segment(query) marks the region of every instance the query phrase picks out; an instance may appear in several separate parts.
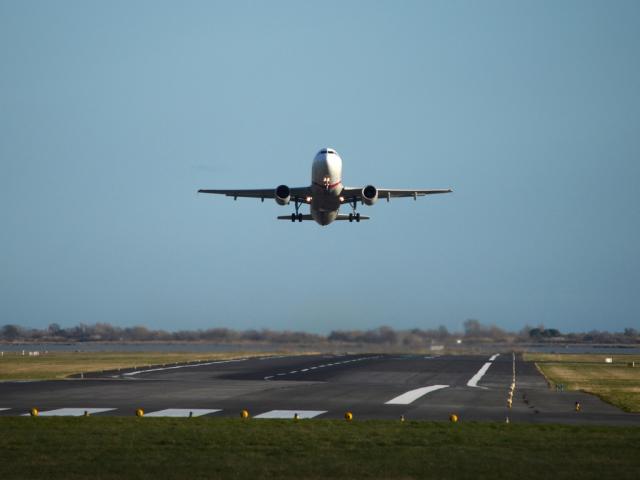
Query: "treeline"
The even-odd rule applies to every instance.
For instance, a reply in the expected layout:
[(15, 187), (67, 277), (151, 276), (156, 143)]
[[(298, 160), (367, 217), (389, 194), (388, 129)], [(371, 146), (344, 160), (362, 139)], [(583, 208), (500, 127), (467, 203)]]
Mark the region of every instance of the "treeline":
[(29, 329), (14, 325), (4, 325), (0, 331), (0, 341), (73, 342), (99, 341), (104, 342), (140, 342), (144, 341), (167, 342), (173, 341), (177, 342), (202, 341), (217, 343), (235, 343), (252, 342), (275, 343), (312, 343), (325, 340), (324, 336), (303, 332), (260, 330), (247, 330), (241, 331), (225, 328), (216, 328), (192, 330), (181, 330), (170, 332), (163, 330), (154, 330), (143, 326), (125, 327), (120, 327), (105, 323), (97, 323), (92, 325), (82, 324), (68, 328), (62, 328), (57, 324), (51, 324), (47, 329)]
[(449, 345), (465, 342), (481, 343), (485, 342), (516, 343), (539, 342), (640, 344), (640, 332), (633, 328), (627, 328), (622, 332), (592, 331), (581, 333), (564, 333), (552, 328), (526, 326), (518, 332), (508, 332), (494, 325), (486, 325), (475, 319), (465, 320), (462, 332), (450, 332), (445, 326), (429, 329), (396, 330), (387, 326), (366, 330), (335, 330), (326, 335), (298, 331), (250, 330), (241, 331), (225, 328), (169, 331), (150, 329), (144, 326), (120, 327), (105, 323), (85, 324), (64, 328), (55, 323), (43, 329), (29, 328), (11, 324), (0, 327), (0, 341), (7, 342), (204, 342), (226, 344), (249, 343), (284, 344), (368, 344), (401, 346), (409, 348), (421, 348), (436, 345)]

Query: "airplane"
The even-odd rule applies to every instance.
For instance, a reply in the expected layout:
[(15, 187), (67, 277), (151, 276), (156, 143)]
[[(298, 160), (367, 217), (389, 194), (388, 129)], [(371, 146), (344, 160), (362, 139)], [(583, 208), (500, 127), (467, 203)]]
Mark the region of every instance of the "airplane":
[[(450, 193), (453, 189), (398, 189), (378, 188), (372, 185), (367, 185), (363, 187), (345, 187), (342, 183), (342, 159), (333, 148), (323, 148), (315, 156), (312, 165), (311, 185), (304, 187), (289, 187), (285, 185), (280, 185), (275, 188), (263, 189), (241, 189), (235, 190), (223, 189), (200, 189), (197, 193), (219, 194), (235, 198), (241, 197), (266, 199), (274, 199), (276, 203), (283, 206), (294, 202), (295, 213), (290, 215), (278, 216), (278, 220), (288, 220), (301, 222), (307, 220), (313, 220), (323, 227), (337, 220), (345, 220), (358, 222), (371, 218), (356, 212), (358, 202), (365, 205), (372, 206), (380, 197), (388, 201), (392, 198), (401, 197), (417, 197), (434, 194)], [(352, 212), (347, 215), (339, 213), (339, 207), (344, 204), (349, 204), (352, 208)], [(304, 204), (310, 204), (310, 215), (299, 213), (300, 206)]]

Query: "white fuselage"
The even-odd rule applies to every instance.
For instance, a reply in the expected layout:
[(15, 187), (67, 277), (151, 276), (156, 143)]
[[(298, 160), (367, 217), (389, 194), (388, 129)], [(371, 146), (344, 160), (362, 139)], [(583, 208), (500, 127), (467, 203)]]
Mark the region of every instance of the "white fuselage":
[(340, 195), (343, 189), (342, 178), (342, 160), (335, 150), (331, 149), (323, 149), (315, 156), (312, 167), (312, 198), (310, 204), (310, 212), (314, 220), (321, 225), (327, 225), (336, 219), (341, 202)]

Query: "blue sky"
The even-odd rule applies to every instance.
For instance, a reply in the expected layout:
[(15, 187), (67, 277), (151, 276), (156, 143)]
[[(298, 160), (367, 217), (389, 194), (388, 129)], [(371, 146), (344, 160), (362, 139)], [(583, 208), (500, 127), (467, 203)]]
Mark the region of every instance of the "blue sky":
[[(539, 324), (566, 330), (638, 328), (640, 315), (640, 4), (634, 1), (464, 2), (314, 2), (0, 1), (0, 322), (34, 326), (102, 322), (170, 329), (213, 327), (299, 329), (322, 332), (389, 325), (396, 328), (460, 327), (468, 317), (510, 329)], [(337, 223), (326, 227), (275, 221), (289, 206), (195, 194), (198, 188), (257, 188), (308, 185), (312, 156), (325, 145), (336, 148), (343, 158), (345, 184), (391, 187), (455, 188), (454, 194), (361, 207), (374, 218), (362, 224)]]

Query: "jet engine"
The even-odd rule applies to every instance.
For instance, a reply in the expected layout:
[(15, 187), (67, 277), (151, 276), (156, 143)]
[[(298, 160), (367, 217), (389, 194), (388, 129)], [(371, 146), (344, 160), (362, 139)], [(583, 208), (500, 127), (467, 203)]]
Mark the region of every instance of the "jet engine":
[(286, 185), (279, 185), (275, 190), (275, 201), (280, 205), (286, 205), (290, 203), (290, 188)]
[(378, 192), (376, 188), (372, 185), (366, 185), (362, 190), (362, 199), (363, 203), (369, 206), (373, 205), (377, 201), (378, 197)]

